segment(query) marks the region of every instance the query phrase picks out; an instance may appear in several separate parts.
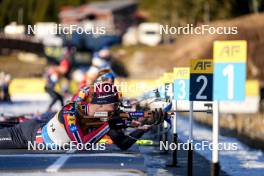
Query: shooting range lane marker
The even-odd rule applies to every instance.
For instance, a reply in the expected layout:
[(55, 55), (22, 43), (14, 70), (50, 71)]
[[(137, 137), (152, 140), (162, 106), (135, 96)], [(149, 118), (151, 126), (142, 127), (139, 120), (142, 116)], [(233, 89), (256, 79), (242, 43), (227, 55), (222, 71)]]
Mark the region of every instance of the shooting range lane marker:
[[(177, 101), (175, 100), (171, 100), (174, 102), (173, 105), (173, 110), (175, 111), (172, 116), (173, 118), (173, 122), (172, 126), (173, 128), (172, 133), (173, 131), (172, 136), (172, 143), (176, 144), (177, 148), (178, 146), (178, 142), (177, 127), (177, 111), (176, 113), (177, 107)], [(172, 163), (170, 164), (165, 165), (168, 167), (177, 167), (177, 150), (179, 149), (175, 148), (177, 149), (172, 150)]]
[(162, 81), (164, 88), (164, 97), (166, 100), (173, 99), (173, 87), (174, 77), (174, 73), (164, 73), (163, 78), (162, 76)]
[(190, 105), (189, 120), (189, 132), (188, 147), (188, 156), (187, 169), (188, 167), (187, 171), (187, 175), (189, 176), (192, 176), (193, 170), (192, 172), (193, 166), (193, 152), (192, 148), (193, 132), (193, 101), (190, 101)]
[(236, 40), (228, 41), (214, 41), (213, 48), (214, 71), (213, 86), (213, 100), (214, 98), (213, 111), (212, 140), (213, 144), (211, 174), (211, 176), (218, 176), (220, 168), (218, 155), (219, 155), (218, 147), (219, 137), (219, 120), (220, 116), (219, 107), (219, 101), (245, 101), (245, 94), (246, 72), (247, 50), (247, 40)]
[[(64, 155), (60, 157), (55, 161), (55, 162), (46, 169), (46, 172), (57, 172), (63, 165), (71, 156), (69, 155)], [(74, 150), (70, 150), (65, 153), (67, 154), (71, 154), (75, 152), (76, 150), (76, 149)]]
[(190, 106), (189, 121), (189, 142), (192, 142), (193, 136), (193, 101), (190, 101)]
[(213, 116), (212, 133), (212, 145), (213, 143), (212, 155), (211, 172), (211, 176), (218, 176), (219, 174), (220, 165), (219, 164), (219, 153), (218, 149), (219, 135), (219, 115), (220, 117), (219, 110), (219, 103), (216, 99), (213, 103)]
[[(173, 143), (176, 144), (177, 148), (178, 148), (178, 141), (177, 126), (177, 112), (174, 113), (173, 122)], [(176, 167), (177, 165), (177, 150), (179, 149), (174, 149), (176, 150), (173, 150), (172, 157), (172, 166)], [(176, 111), (177, 109), (177, 102), (175, 99), (174, 104), (175, 102), (174, 107), (173, 109)]]
[[(173, 119), (173, 134), (177, 134), (177, 114), (176, 113), (178, 112), (174, 112)], [(177, 101), (175, 100), (174, 99), (173, 110), (177, 111)]]
[(218, 101), (214, 101), (213, 108), (213, 125), (212, 142), (213, 146), (212, 157), (212, 170), (211, 175), (214, 176), (219, 174), (219, 167), (218, 150), (219, 132), (219, 103)]
[(214, 68), (215, 66), (214, 75), (214, 100), (223, 101), (244, 101), (245, 97), (246, 70), (247, 50), (247, 41), (215, 41), (214, 44)]
[(211, 59), (193, 59), (192, 61), (191, 59), (190, 80), (190, 87), (189, 92), (190, 90), (189, 97), (190, 102), (189, 123), (189, 131), (188, 148), (187, 176), (192, 176), (193, 174), (193, 121), (193, 101), (212, 101), (213, 97), (213, 70), (214, 72), (213, 65), (213, 60)]
[[(178, 142), (177, 125), (177, 102), (180, 101), (185, 100), (189, 100), (189, 94), (190, 74), (190, 68), (188, 67), (176, 67), (173, 69), (172, 88), (172, 95), (173, 93), (172, 101), (174, 102), (173, 105), (173, 132), (172, 136), (173, 142), (177, 146), (178, 146)], [(171, 167), (176, 167), (177, 165), (177, 150), (179, 149), (176, 149), (172, 151), (172, 164), (166, 166)], [(189, 112), (189, 110), (186, 111)]]
[(190, 83), (190, 98), (189, 96), (190, 101), (212, 101), (213, 99), (213, 60), (211, 59), (193, 59), (195, 60), (191, 60), (191, 64)]

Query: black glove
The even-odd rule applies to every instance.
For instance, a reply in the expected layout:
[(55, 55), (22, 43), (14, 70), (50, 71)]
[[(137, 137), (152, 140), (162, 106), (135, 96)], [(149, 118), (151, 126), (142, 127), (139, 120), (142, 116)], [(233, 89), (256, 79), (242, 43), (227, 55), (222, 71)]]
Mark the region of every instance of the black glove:
[(157, 110), (156, 108), (155, 111), (152, 111), (153, 117), (155, 121), (155, 123), (153, 124), (157, 125), (161, 123), (163, 123), (164, 119), (167, 114), (168, 113), (164, 113), (162, 110), (162, 109)]
[(108, 122), (110, 129), (121, 129), (126, 128), (126, 126), (125, 121), (120, 118), (121, 117), (115, 116), (113, 117), (108, 120)]

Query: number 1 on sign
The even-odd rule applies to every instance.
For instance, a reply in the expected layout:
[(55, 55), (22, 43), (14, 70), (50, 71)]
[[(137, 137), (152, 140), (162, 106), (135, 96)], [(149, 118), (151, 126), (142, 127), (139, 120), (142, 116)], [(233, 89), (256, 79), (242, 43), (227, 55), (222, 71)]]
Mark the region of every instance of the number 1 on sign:
[(226, 78), (227, 76), (228, 82), (228, 94), (227, 92), (228, 99), (233, 99), (234, 97), (234, 66), (231, 64), (230, 64), (226, 66), (227, 67), (223, 69), (223, 74)]

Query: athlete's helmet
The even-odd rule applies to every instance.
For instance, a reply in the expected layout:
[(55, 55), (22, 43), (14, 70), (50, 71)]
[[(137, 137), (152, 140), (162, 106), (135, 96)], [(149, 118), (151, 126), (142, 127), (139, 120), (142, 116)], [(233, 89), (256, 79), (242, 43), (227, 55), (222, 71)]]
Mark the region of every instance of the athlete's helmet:
[(111, 69), (104, 69), (100, 70), (95, 81), (94, 82), (94, 83), (103, 82), (108, 82), (114, 84), (114, 83), (116, 76), (112, 71)]
[(119, 104), (119, 94), (116, 87), (113, 84), (105, 82), (97, 82), (99, 83), (94, 83), (94, 84), (82, 89), (77, 95), (72, 98), (72, 103), (73, 101), (75, 105), (75, 109), (77, 110), (79, 115), (87, 115), (89, 111), (88, 109), (90, 103), (93, 104), (101, 104), (99, 105), (105, 104), (103, 105), (110, 104), (114, 104), (117, 108)]
[(114, 73), (110, 72), (108, 73), (106, 73), (98, 77), (95, 81), (95, 83), (102, 82), (107, 82), (114, 83), (115, 79), (115, 77)]

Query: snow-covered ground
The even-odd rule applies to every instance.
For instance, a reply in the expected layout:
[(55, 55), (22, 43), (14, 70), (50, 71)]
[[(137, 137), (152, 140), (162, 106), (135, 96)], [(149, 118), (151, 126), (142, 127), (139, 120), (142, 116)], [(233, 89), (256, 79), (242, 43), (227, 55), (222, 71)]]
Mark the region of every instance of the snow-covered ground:
[[(17, 115), (26, 114), (34, 114), (43, 113), (47, 111), (49, 104), (51, 100), (49, 96), (46, 94), (32, 94), (28, 95), (26, 94), (22, 94), (20, 95), (12, 96), (12, 103), (0, 103), (0, 116), (3, 112), (3, 114)], [(58, 110), (60, 107), (59, 101), (58, 103), (57, 101), (53, 108), (54, 111)]]
[[(232, 144), (232, 143), (237, 145), (237, 150), (232, 151), (230, 150), (224, 150), (220, 151), (219, 159), (221, 167), (226, 172), (231, 175), (238, 176), (264, 176), (264, 155), (262, 151), (253, 149), (240, 142), (238, 139), (231, 137), (220, 136), (219, 137), (219, 143)], [(194, 143), (200, 143), (203, 141), (207, 141), (212, 142), (212, 131), (208, 128), (196, 123), (194, 123), (193, 129), (193, 133)], [(182, 117), (177, 118), (177, 124), (179, 137), (181, 141), (186, 142), (188, 139), (188, 118)], [(200, 150), (197, 152), (210, 161), (211, 159), (211, 151), (208, 147), (204, 150)]]

